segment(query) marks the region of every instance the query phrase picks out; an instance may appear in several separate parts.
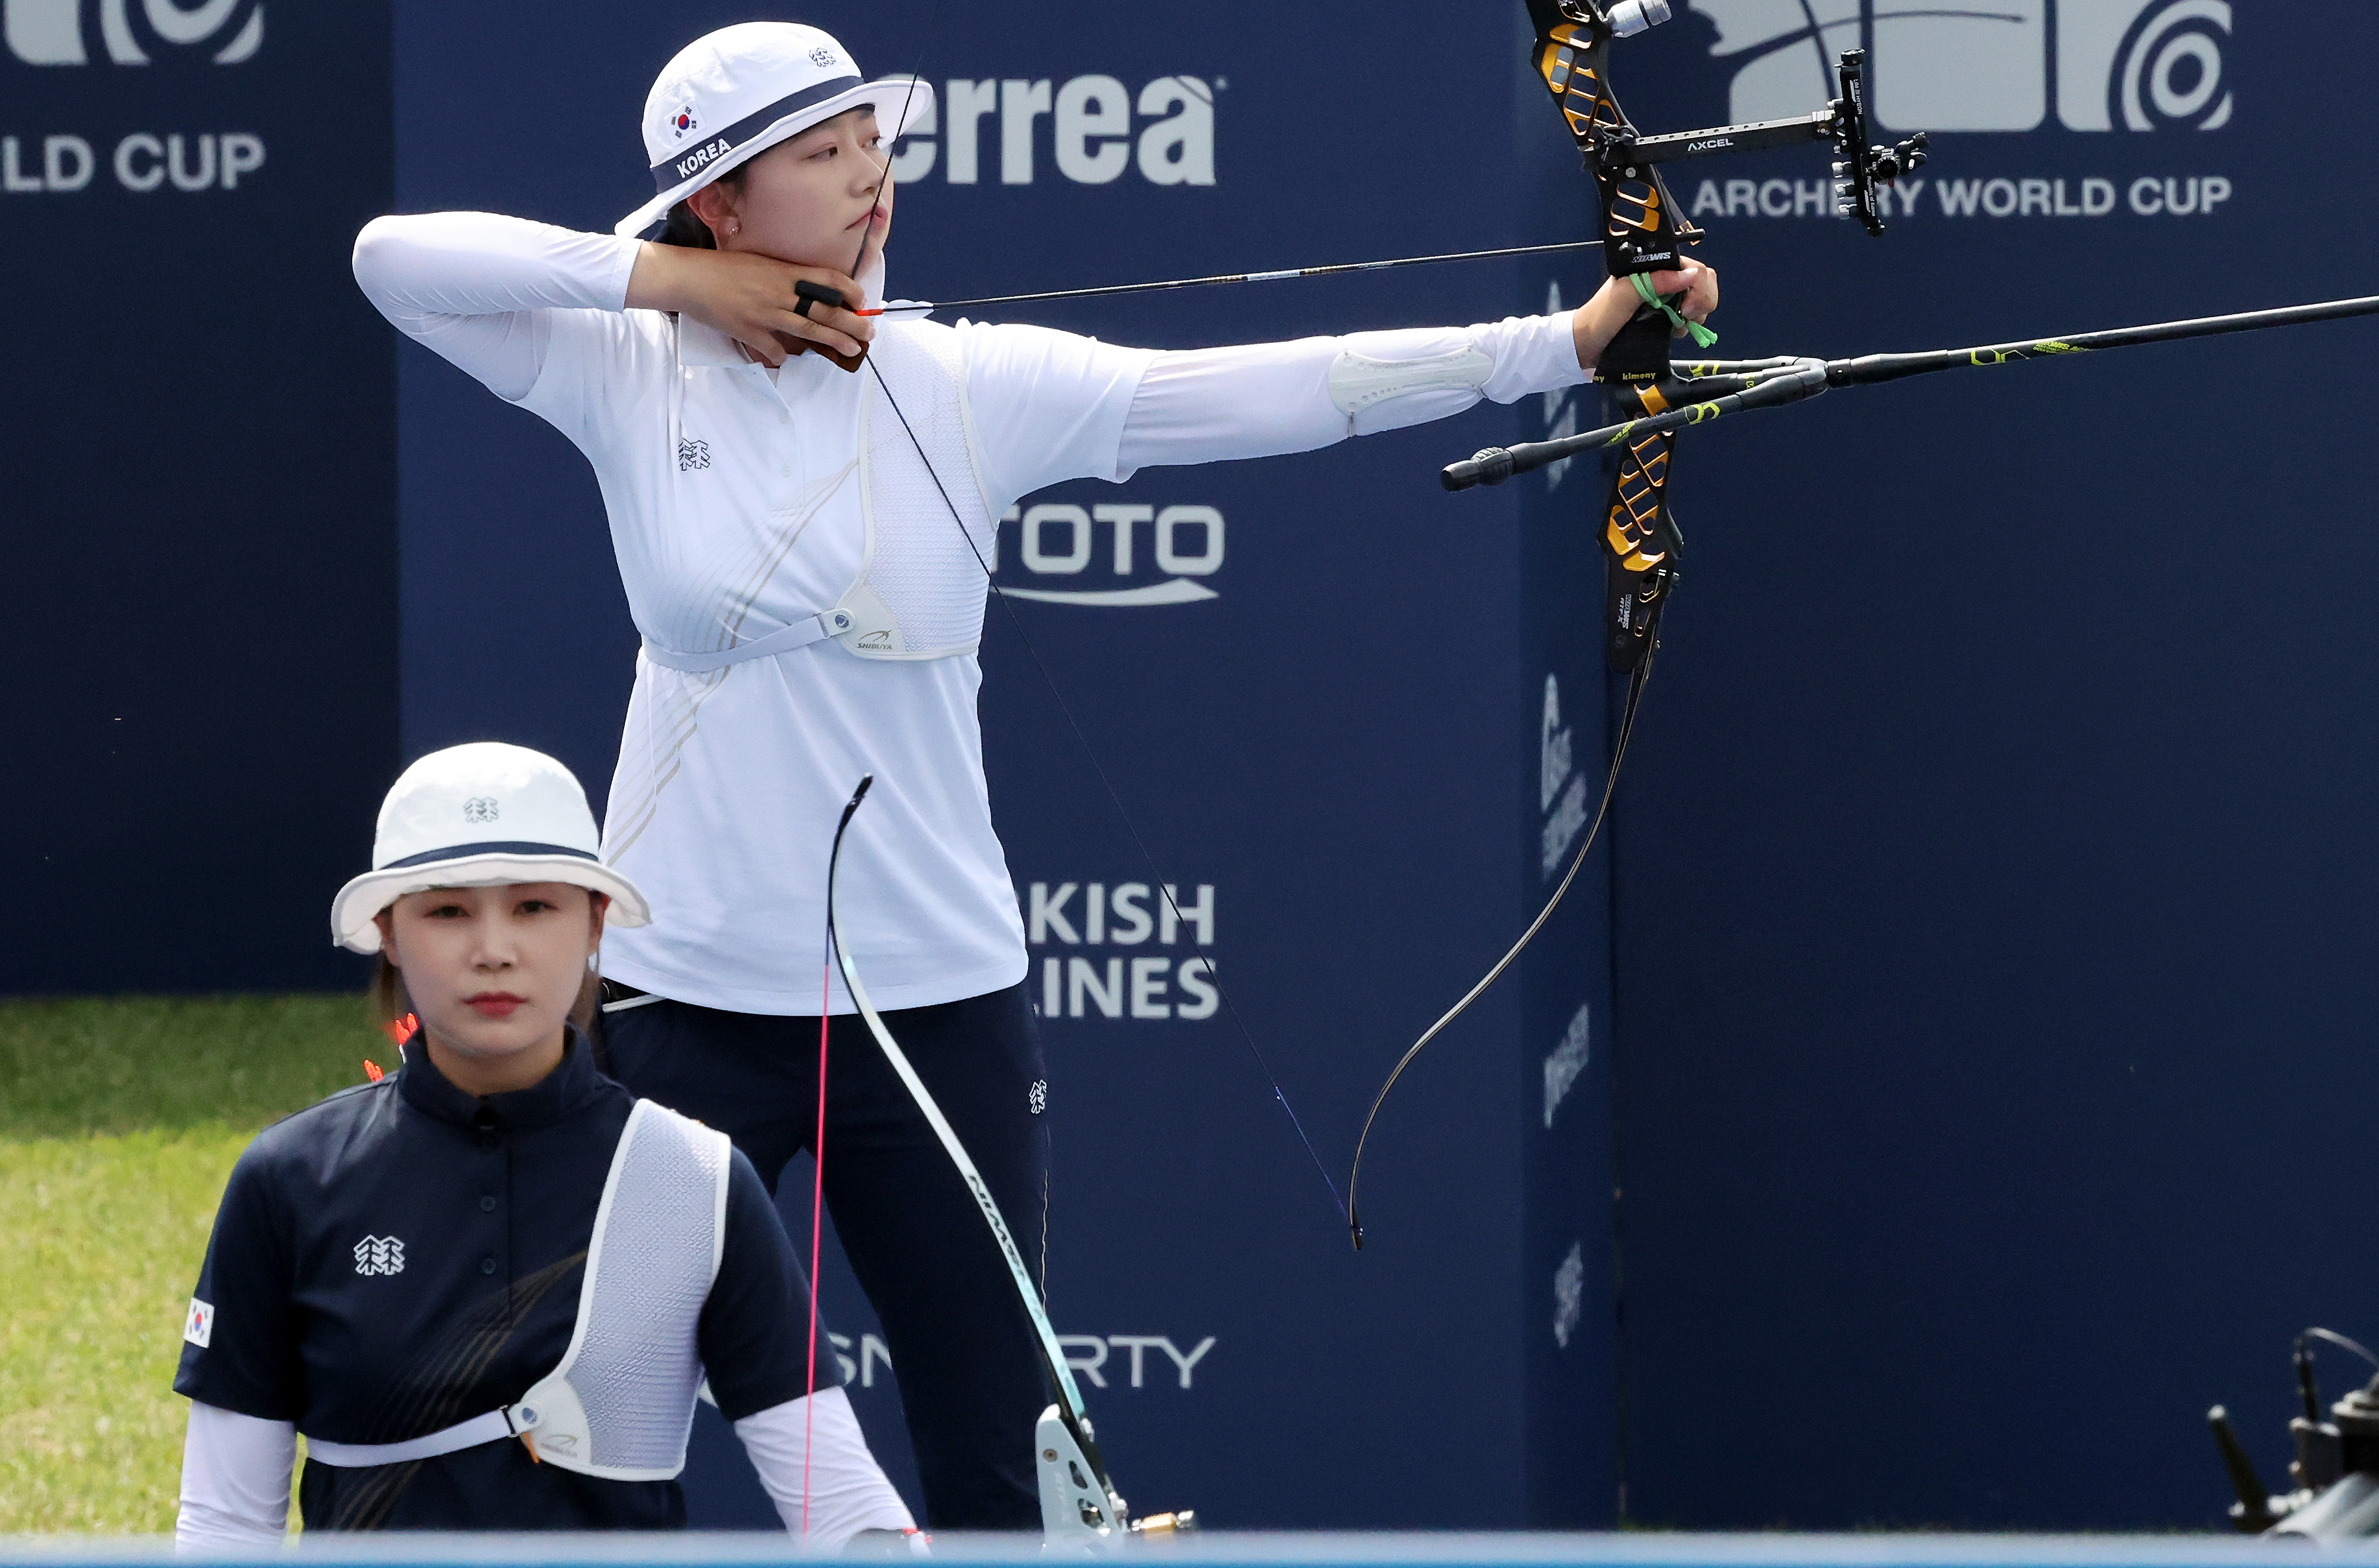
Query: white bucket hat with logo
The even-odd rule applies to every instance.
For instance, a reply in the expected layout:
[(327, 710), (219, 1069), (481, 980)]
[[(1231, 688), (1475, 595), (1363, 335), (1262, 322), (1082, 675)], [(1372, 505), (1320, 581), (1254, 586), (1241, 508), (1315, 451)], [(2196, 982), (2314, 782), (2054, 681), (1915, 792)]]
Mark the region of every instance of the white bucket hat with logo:
[(851, 56), (832, 35), (814, 27), (780, 21), (735, 24), (708, 33), (682, 50), (659, 72), (644, 108), (643, 136), (658, 195), (615, 224), (618, 235), (634, 236), (665, 215), (671, 206), (773, 145), (850, 109), (872, 106), (888, 144), (933, 111), (931, 85), (905, 77), (864, 82)]
[(334, 942), (359, 953), (377, 952), (381, 943), (375, 917), (401, 897), (432, 888), (562, 881), (610, 896), (607, 923), (629, 928), (650, 923), (649, 904), (634, 882), (599, 861), (599, 837), (581, 785), (562, 763), (535, 750), (497, 742), (476, 742), (431, 753), (408, 766), (391, 790), (379, 814), (371, 871), (350, 880), (334, 898), (330, 920)]

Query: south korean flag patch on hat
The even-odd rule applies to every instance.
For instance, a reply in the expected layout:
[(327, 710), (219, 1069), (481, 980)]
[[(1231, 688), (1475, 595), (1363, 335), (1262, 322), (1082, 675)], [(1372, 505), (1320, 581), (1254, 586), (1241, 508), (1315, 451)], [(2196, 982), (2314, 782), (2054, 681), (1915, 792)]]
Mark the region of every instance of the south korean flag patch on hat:
[(186, 1342), (199, 1348), (210, 1346), (216, 1310), (212, 1304), (194, 1297), (190, 1303), (183, 1336)]
[(700, 128), (700, 123), (691, 104), (684, 104), (667, 117), (668, 127), (672, 138), (680, 139)]

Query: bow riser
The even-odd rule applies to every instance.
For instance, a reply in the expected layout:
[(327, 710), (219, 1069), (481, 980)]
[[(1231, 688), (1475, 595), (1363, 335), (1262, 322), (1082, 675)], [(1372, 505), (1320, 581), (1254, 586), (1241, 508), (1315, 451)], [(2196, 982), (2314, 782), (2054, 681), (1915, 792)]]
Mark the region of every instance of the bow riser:
[(1606, 664), (1614, 672), (1633, 673), (1649, 649), (1660, 613), (1680, 572), (1681, 541), (1666, 502), (1667, 472), (1675, 439), (1673, 433), (1661, 431), (1623, 447), (1602, 540), (1610, 562), (1606, 573)]
[(1637, 132), (1619, 106), (1610, 88), (1609, 50), (1616, 30), (1590, 6), (1565, 6), (1558, 0), (1529, 0), (1539, 36), (1533, 60), (1600, 189), (1606, 268), (1613, 277), (1677, 268), (1684, 245), (1699, 241), (1703, 232), (1680, 219), (1680, 209), (1654, 167), (1612, 155), (1637, 141)]

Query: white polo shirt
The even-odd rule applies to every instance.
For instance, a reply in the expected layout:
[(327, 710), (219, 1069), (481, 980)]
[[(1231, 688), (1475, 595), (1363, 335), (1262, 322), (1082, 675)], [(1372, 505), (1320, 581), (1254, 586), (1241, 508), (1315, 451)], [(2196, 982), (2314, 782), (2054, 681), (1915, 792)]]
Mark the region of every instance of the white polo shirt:
[[(607, 935), (606, 974), (649, 992), (719, 1008), (785, 1016), (851, 1010), (838, 973), (823, 994), (826, 869), (836, 821), (863, 773), (876, 780), (846, 840), (838, 906), (854, 964), (886, 1009), (959, 1000), (1019, 983), (1028, 971), (1024, 935), (983, 778), (974, 655), (904, 662), (861, 658), (828, 640), (694, 676), (640, 658), (605, 824), (605, 857), (637, 880), (653, 902), (653, 924)], [(855, 476), (862, 377), (805, 355), (772, 373), (702, 323), (622, 306), (638, 244), (482, 213), (376, 219), (356, 242), (357, 281), (392, 322), (572, 438), (596, 469), (633, 618), (650, 643), (689, 652), (750, 640), (833, 606), (860, 573), (866, 544)], [(1022, 324), (905, 328), (956, 334), (992, 515), (1031, 492), (1070, 478), (1126, 479), (1139, 466), (1289, 452), (1582, 381), (1567, 316), (1180, 353), (1151, 353)], [(1474, 352), (1492, 365), (1477, 389), (1437, 387), (1341, 411), (1330, 370), (1348, 350), (1380, 364)]]

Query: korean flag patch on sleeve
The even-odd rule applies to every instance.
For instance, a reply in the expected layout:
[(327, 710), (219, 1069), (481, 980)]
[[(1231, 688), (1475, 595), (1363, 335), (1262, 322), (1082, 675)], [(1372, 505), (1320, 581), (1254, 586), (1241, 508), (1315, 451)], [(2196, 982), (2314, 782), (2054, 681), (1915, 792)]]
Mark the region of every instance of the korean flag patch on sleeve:
[(216, 1309), (212, 1304), (194, 1297), (190, 1303), (183, 1337), (188, 1344), (204, 1349), (210, 1345)]

